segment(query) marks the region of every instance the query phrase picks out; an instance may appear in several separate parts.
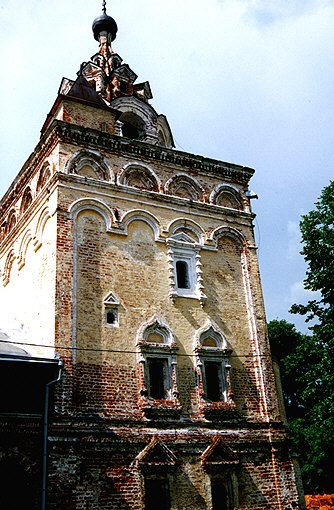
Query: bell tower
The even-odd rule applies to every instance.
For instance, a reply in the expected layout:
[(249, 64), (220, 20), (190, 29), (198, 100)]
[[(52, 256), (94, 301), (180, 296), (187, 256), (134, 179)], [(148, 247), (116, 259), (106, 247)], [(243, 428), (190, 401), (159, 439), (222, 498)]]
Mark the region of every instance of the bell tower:
[[(278, 396), (268, 342), (265, 315), (253, 228), (253, 217), (248, 190), (254, 169), (176, 150), (167, 118), (151, 106), (152, 94), (148, 81), (137, 83), (137, 75), (114, 50), (118, 26), (103, 4), (102, 14), (93, 21), (93, 35), (99, 46), (92, 58), (82, 63), (75, 79), (63, 78), (56, 99), (42, 127), (40, 141), (1, 201), (0, 298), (6, 309), (7, 319), (21, 323), (21, 335), (14, 339), (29, 357), (62, 360), (62, 377), (56, 388), (47, 436), (47, 509), (52, 510), (79, 509), (164, 510), (241, 509), (254, 510), (305, 508), (298, 470)], [(29, 439), (29, 426), (24, 433)]]

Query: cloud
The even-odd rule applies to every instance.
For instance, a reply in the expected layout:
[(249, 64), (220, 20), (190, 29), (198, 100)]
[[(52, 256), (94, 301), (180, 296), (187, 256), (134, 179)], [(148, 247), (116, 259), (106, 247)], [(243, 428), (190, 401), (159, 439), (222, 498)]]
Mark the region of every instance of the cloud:
[(320, 297), (320, 293), (307, 290), (305, 289), (303, 281), (298, 281), (293, 283), (293, 284), (289, 286), (289, 294), (285, 299), (286, 305), (290, 306), (294, 304), (306, 304), (310, 300), (317, 299)]
[(287, 258), (290, 261), (294, 261), (300, 259), (301, 244), (299, 222), (289, 220), (287, 226), (288, 239)]
[(244, 16), (245, 20), (252, 22), (259, 27), (271, 26), (275, 23), (286, 20), (300, 17), (318, 10), (329, 5), (333, 4), (332, 0), (261, 0), (240, 0), (245, 4), (246, 8), (245, 14)]

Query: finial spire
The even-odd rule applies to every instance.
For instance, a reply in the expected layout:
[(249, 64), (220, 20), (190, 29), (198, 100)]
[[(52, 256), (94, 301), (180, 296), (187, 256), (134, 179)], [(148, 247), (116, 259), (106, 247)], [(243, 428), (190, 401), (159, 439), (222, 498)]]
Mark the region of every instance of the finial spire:
[(106, 0), (103, 0), (102, 7), (103, 14), (106, 14)]

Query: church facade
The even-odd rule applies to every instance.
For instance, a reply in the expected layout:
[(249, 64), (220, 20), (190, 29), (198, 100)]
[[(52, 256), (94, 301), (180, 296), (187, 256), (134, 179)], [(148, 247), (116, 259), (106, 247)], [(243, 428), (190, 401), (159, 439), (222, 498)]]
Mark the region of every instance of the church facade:
[[(26, 331), (23, 339), (5, 334), (1, 338), (7, 349), (0, 361), (6, 364), (19, 359), (27, 365), (43, 360), (54, 369), (42, 384), (54, 387), (53, 406), (41, 450), (35, 448), (43, 429), (38, 414), (45, 417), (50, 401), (41, 412), (2, 414), (1, 468), (5, 474), (8, 458), (30, 474), (22, 485), (31, 487), (32, 479), (43, 480), (27, 491), (26, 508), (112, 510), (226, 510), (257, 510), (305, 508), (298, 466), (290, 441), (278, 392), (267, 337), (265, 315), (254, 236), (249, 184), (253, 169), (175, 150), (171, 129), (165, 116), (157, 113), (149, 102), (152, 97), (149, 82), (136, 84), (137, 76), (112, 48), (118, 25), (104, 12), (95, 20), (92, 28), (100, 49), (89, 61), (82, 64), (76, 80), (63, 79), (54, 104), (42, 128), (40, 141), (1, 201), (0, 297), (9, 319), (20, 321)], [(55, 360), (61, 373), (54, 374)]]

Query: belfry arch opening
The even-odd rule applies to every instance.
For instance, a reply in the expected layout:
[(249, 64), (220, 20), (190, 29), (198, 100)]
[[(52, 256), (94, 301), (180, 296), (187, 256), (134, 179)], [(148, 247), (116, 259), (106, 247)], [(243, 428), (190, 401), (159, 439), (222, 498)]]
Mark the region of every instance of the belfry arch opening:
[(122, 124), (121, 129), (123, 137), (129, 138), (135, 140), (144, 140), (146, 132), (145, 127), (145, 123), (142, 118), (132, 112), (124, 112), (119, 119)]

